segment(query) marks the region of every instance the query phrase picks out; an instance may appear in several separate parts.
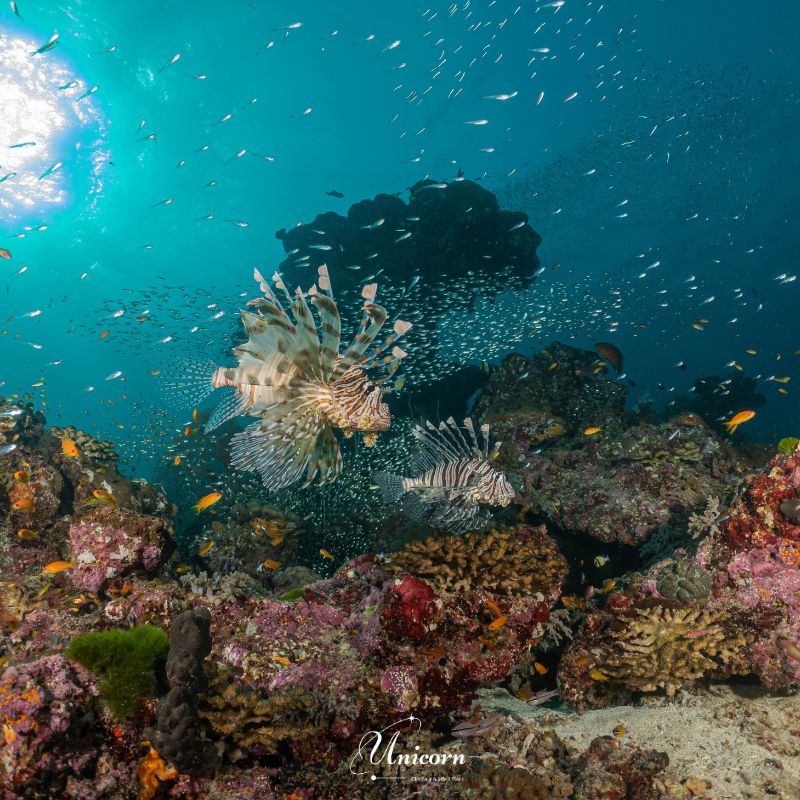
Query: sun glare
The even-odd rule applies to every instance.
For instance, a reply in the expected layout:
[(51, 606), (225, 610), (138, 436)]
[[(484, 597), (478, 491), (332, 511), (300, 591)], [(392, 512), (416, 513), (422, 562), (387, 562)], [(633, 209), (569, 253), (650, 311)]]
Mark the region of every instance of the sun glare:
[(83, 82), (75, 79), (68, 65), (54, 53), (30, 55), (38, 46), (30, 39), (0, 33), (0, 170), (0, 223), (13, 221), (53, 206), (64, 204), (67, 198), (71, 138), (96, 117), (96, 111), (91, 104), (91, 98), (79, 99), (86, 89)]

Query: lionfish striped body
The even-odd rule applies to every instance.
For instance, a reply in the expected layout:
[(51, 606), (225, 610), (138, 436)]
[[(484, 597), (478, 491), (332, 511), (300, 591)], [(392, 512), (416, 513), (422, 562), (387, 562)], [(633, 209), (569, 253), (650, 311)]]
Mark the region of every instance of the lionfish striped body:
[[(267, 489), (278, 490), (305, 478), (305, 485), (334, 481), (343, 466), (335, 428), (348, 436), (361, 431), (368, 446), (375, 443), (378, 432), (387, 431), (392, 423), (388, 407), (383, 401), (383, 380), (373, 381), (367, 371), (379, 365), (387, 366), (390, 377), (406, 354), (393, 343), (412, 326), (399, 319), (394, 324), (394, 334), (372, 347), (388, 316), (384, 308), (374, 303), (378, 285), (369, 283), (362, 292), (365, 301), (360, 327), (349, 347), (340, 355), (341, 324), (326, 265), (319, 267), (318, 284), (305, 293), (298, 288), (292, 298), (278, 274), (273, 275), (274, 286), (285, 294), (289, 312), (256, 269), (255, 275), (264, 296), (247, 302), (254, 310), (241, 312), (248, 340), (234, 349), (239, 365), (232, 368), (217, 367), (203, 376), (203, 394), (207, 396), (216, 389), (233, 389), (212, 415), (205, 428), (209, 432), (235, 416), (256, 417), (256, 421), (232, 438), (232, 462), (235, 468), (259, 472)], [(319, 328), (308, 304), (306, 296), (317, 310)]]
[(486, 506), (508, 506), (514, 498), (514, 489), (504, 475), (492, 467), (490, 462), (499, 449), (499, 442), (490, 457), (489, 450), (489, 425), (480, 426), (484, 444), (481, 448), (471, 419), (465, 420), (464, 427), (469, 437), (469, 443), (452, 417), (437, 427), (427, 421), (425, 427), (417, 426), (412, 430), (420, 446), (418, 461), (422, 473), (417, 477), (407, 478), (382, 472), (377, 473), (373, 476), (388, 503), (403, 498), (405, 510), (411, 516), (452, 532), (461, 532), (471, 527), (480, 527), (488, 517)]

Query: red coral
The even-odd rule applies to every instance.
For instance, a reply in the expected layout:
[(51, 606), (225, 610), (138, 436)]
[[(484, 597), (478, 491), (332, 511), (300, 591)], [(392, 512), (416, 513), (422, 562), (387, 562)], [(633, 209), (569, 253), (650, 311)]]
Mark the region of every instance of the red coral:
[(435, 619), (441, 608), (441, 602), (431, 587), (423, 580), (409, 576), (403, 576), (390, 584), (388, 605), (383, 614), (384, 628), (391, 637), (406, 637), (416, 641), (421, 641), (435, 630)]

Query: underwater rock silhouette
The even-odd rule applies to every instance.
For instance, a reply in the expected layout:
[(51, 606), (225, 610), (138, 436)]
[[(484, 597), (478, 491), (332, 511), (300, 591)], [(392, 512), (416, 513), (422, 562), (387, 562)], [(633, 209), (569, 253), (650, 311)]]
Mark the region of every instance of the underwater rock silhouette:
[[(299, 249), (280, 264), (290, 284), (325, 262), (334, 276), (337, 291), (356, 289), (376, 254), (383, 273), (394, 286), (407, 285), (416, 275), (423, 274), (425, 282), (450, 290), (471, 271), (481, 277), (473, 293), (448, 291), (446, 303), (437, 310), (471, 307), (477, 296), (491, 297), (500, 290), (529, 287), (539, 266), (536, 250), (542, 238), (530, 227), (526, 213), (501, 210), (494, 194), (471, 180), (458, 180), (448, 183), (445, 189), (429, 178), (412, 185), (408, 204), (396, 196), (380, 194), (371, 200), (363, 200), (351, 206), (346, 217), (334, 212), (319, 214), (312, 222), (276, 232), (287, 253)], [(398, 242), (403, 231), (412, 235)], [(498, 276), (504, 277), (501, 286), (493, 279)], [(360, 270), (347, 269), (355, 264)], [(428, 308), (436, 315), (436, 308)]]

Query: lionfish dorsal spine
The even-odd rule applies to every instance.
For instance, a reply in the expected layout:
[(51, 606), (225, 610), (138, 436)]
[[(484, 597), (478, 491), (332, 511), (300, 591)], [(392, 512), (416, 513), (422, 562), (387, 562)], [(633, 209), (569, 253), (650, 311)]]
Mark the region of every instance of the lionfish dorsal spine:
[(479, 460), (483, 457), (483, 454), (477, 437), (472, 419), (469, 417), (464, 420), (464, 426), (468, 433), (470, 438), (472, 449), (472, 457)]

